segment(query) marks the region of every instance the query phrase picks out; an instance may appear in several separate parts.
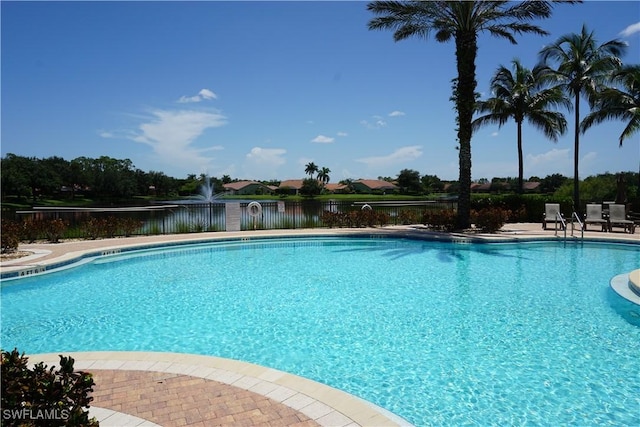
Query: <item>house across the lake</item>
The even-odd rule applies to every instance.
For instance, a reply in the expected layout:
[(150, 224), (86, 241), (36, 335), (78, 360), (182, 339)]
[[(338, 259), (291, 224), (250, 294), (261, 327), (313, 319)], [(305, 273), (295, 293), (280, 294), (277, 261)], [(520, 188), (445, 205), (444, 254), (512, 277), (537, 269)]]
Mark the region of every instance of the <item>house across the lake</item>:
[(382, 180), (366, 179), (362, 179), (353, 181), (351, 185), (354, 190), (359, 193), (380, 193), (393, 192), (399, 190), (398, 186), (390, 182)]
[(276, 188), (271, 186), (266, 185), (256, 181), (239, 181), (222, 185), (226, 193), (232, 195), (250, 195), (273, 194)]

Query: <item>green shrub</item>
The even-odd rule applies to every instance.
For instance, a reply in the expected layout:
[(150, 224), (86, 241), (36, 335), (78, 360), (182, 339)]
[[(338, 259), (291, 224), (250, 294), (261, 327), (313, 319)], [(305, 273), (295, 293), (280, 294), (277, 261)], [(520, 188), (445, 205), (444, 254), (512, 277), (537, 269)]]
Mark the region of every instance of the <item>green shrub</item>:
[(422, 218), (422, 223), (427, 226), (435, 230), (444, 231), (451, 231), (455, 229), (456, 219), (456, 211), (451, 209), (444, 209), (442, 210), (427, 210), (423, 211)]
[(471, 221), (475, 223), (477, 229), (490, 233), (494, 233), (502, 228), (509, 218), (511, 211), (503, 209), (499, 207), (489, 207), (478, 210), (480, 211), (473, 210), (471, 213)]
[(88, 412), (83, 408), (89, 408), (89, 403), (94, 399), (88, 395), (93, 391), (94, 382), (91, 374), (79, 371), (75, 372), (73, 367), (74, 359), (60, 355), (60, 368), (48, 367), (41, 362), (29, 369), (28, 364), (28, 358), (15, 349), (11, 352), (2, 351), (1, 370), (1, 392), (2, 426), (44, 426), (48, 427), (63, 426), (86, 426), (93, 427), (99, 425), (95, 418), (89, 419)]
[(2, 253), (8, 253), (15, 252), (18, 248), (21, 239), (20, 239), (23, 229), (20, 223), (11, 220), (1, 219), (1, 225), (0, 238), (1, 242), (0, 244)]

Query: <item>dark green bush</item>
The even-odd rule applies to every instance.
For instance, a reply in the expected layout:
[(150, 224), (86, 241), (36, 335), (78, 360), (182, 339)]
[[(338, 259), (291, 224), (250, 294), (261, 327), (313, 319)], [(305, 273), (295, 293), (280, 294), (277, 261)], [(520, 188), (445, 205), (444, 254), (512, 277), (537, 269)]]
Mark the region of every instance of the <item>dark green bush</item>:
[(15, 348), (12, 352), (2, 351), (1, 372), (1, 390), (2, 426), (44, 426), (48, 427), (65, 426), (83, 426), (93, 427), (99, 425), (95, 418), (89, 419), (88, 412), (83, 408), (89, 408), (89, 403), (94, 399), (88, 395), (93, 391), (94, 382), (91, 374), (79, 371), (75, 372), (73, 367), (74, 359), (60, 355), (60, 367), (57, 371), (54, 366), (48, 367), (41, 362), (29, 369), (28, 364), (28, 359)]
[(572, 199), (569, 197), (556, 197), (540, 194), (522, 194), (524, 195), (512, 194), (499, 195), (493, 194), (473, 194), (471, 202), (471, 208), (478, 211), (485, 208), (494, 207), (501, 208), (512, 212), (512, 214), (509, 219), (510, 222), (538, 222), (542, 221), (545, 203), (560, 203), (561, 210), (566, 216), (570, 216), (572, 209)]
[(477, 229), (485, 232), (494, 233), (502, 228), (510, 217), (511, 211), (497, 207), (490, 207), (477, 210), (472, 210), (471, 215), (471, 221), (475, 224)]

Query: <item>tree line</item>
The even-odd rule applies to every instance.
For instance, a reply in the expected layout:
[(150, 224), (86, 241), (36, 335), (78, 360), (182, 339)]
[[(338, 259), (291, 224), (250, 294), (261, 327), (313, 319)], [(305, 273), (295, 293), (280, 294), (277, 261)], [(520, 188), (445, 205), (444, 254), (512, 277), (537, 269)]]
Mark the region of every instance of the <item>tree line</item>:
[[(215, 188), (221, 191), (224, 184), (240, 181), (225, 174), (222, 178), (191, 174), (185, 179), (177, 179), (157, 171), (146, 172), (136, 168), (130, 159), (117, 159), (105, 156), (94, 159), (81, 157), (69, 161), (57, 156), (45, 158), (25, 157), (9, 153), (0, 160), (0, 174), (3, 204), (9, 200), (37, 202), (41, 198), (68, 200), (84, 197), (99, 202), (127, 202), (138, 196), (167, 199), (195, 195), (207, 177)], [(615, 174), (608, 173), (586, 178), (580, 183), (585, 200), (592, 201), (615, 200), (617, 189), (617, 179), (622, 176), (626, 185), (629, 201), (640, 205), (640, 174), (632, 172)], [(403, 169), (394, 177), (377, 177), (396, 184), (399, 188), (398, 193), (413, 196), (423, 196), (446, 192), (459, 195), (459, 183), (441, 180), (437, 175), (423, 174), (413, 169)], [(563, 197), (570, 197), (572, 180), (560, 174), (552, 174), (543, 178), (532, 176), (528, 181), (541, 183), (536, 192)], [(306, 173), (312, 178), (305, 180), (318, 185), (309, 191), (310, 195), (321, 194), (323, 184), (329, 183), (330, 168), (314, 168), (314, 163), (307, 165)], [(513, 192), (519, 184), (519, 178), (507, 177), (493, 177), (492, 182), (500, 184), (501, 192)], [(261, 182), (266, 185), (278, 186), (280, 182), (275, 180)], [(348, 187), (352, 180), (339, 181)]]
[(184, 183), (161, 172), (154, 171), (148, 172), (135, 168), (130, 159), (117, 159), (106, 156), (96, 158), (80, 157), (69, 161), (57, 156), (45, 158), (27, 157), (8, 153), (0, 162), (0, 173), (2, 197), (3, 202), (10, 196), (20, 199), (30, 199), (35, 202), (39, 197), (67, 198), (74, 199), (77, 195), (104, 200), (121, 200), (152, 193), (159, 196), (167, 196), (178, 193), (179, 188)]

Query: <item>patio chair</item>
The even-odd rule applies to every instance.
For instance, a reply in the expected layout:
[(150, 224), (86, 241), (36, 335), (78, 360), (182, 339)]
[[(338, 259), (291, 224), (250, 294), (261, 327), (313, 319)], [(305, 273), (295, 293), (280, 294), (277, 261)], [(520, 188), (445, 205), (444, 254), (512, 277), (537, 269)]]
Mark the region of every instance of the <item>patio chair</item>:
[(601, 226), (601, 231), (608, 231), (608, 222), (603, 216), (603, 212), (602, 205), (598, 204), (586, 204), (586, 215), (584, 221), (584, 230), (586, 231), (589, 224), (597, 224)]
[(563, 218), (562, 214), (560, 212), (560, 205), (556, 203), (545, 203), (545, 211), (542, 223), (542, 227), (545, 231), (547, 228), (547, 224), (552, 222), (552, 224), (557, 222), (560, 226), (561, 231), (564, 227), (563, 222), (557, 216), (558, 214)]
[(612, 231), (612, 227), (622, 227), (626, 233), (628, 230), (632, 235), (635, 231), (635, 223), (631, 220), (627, 219), (625, 209), (625, 205), (621, 204), (609, 204), (609, 231)]

